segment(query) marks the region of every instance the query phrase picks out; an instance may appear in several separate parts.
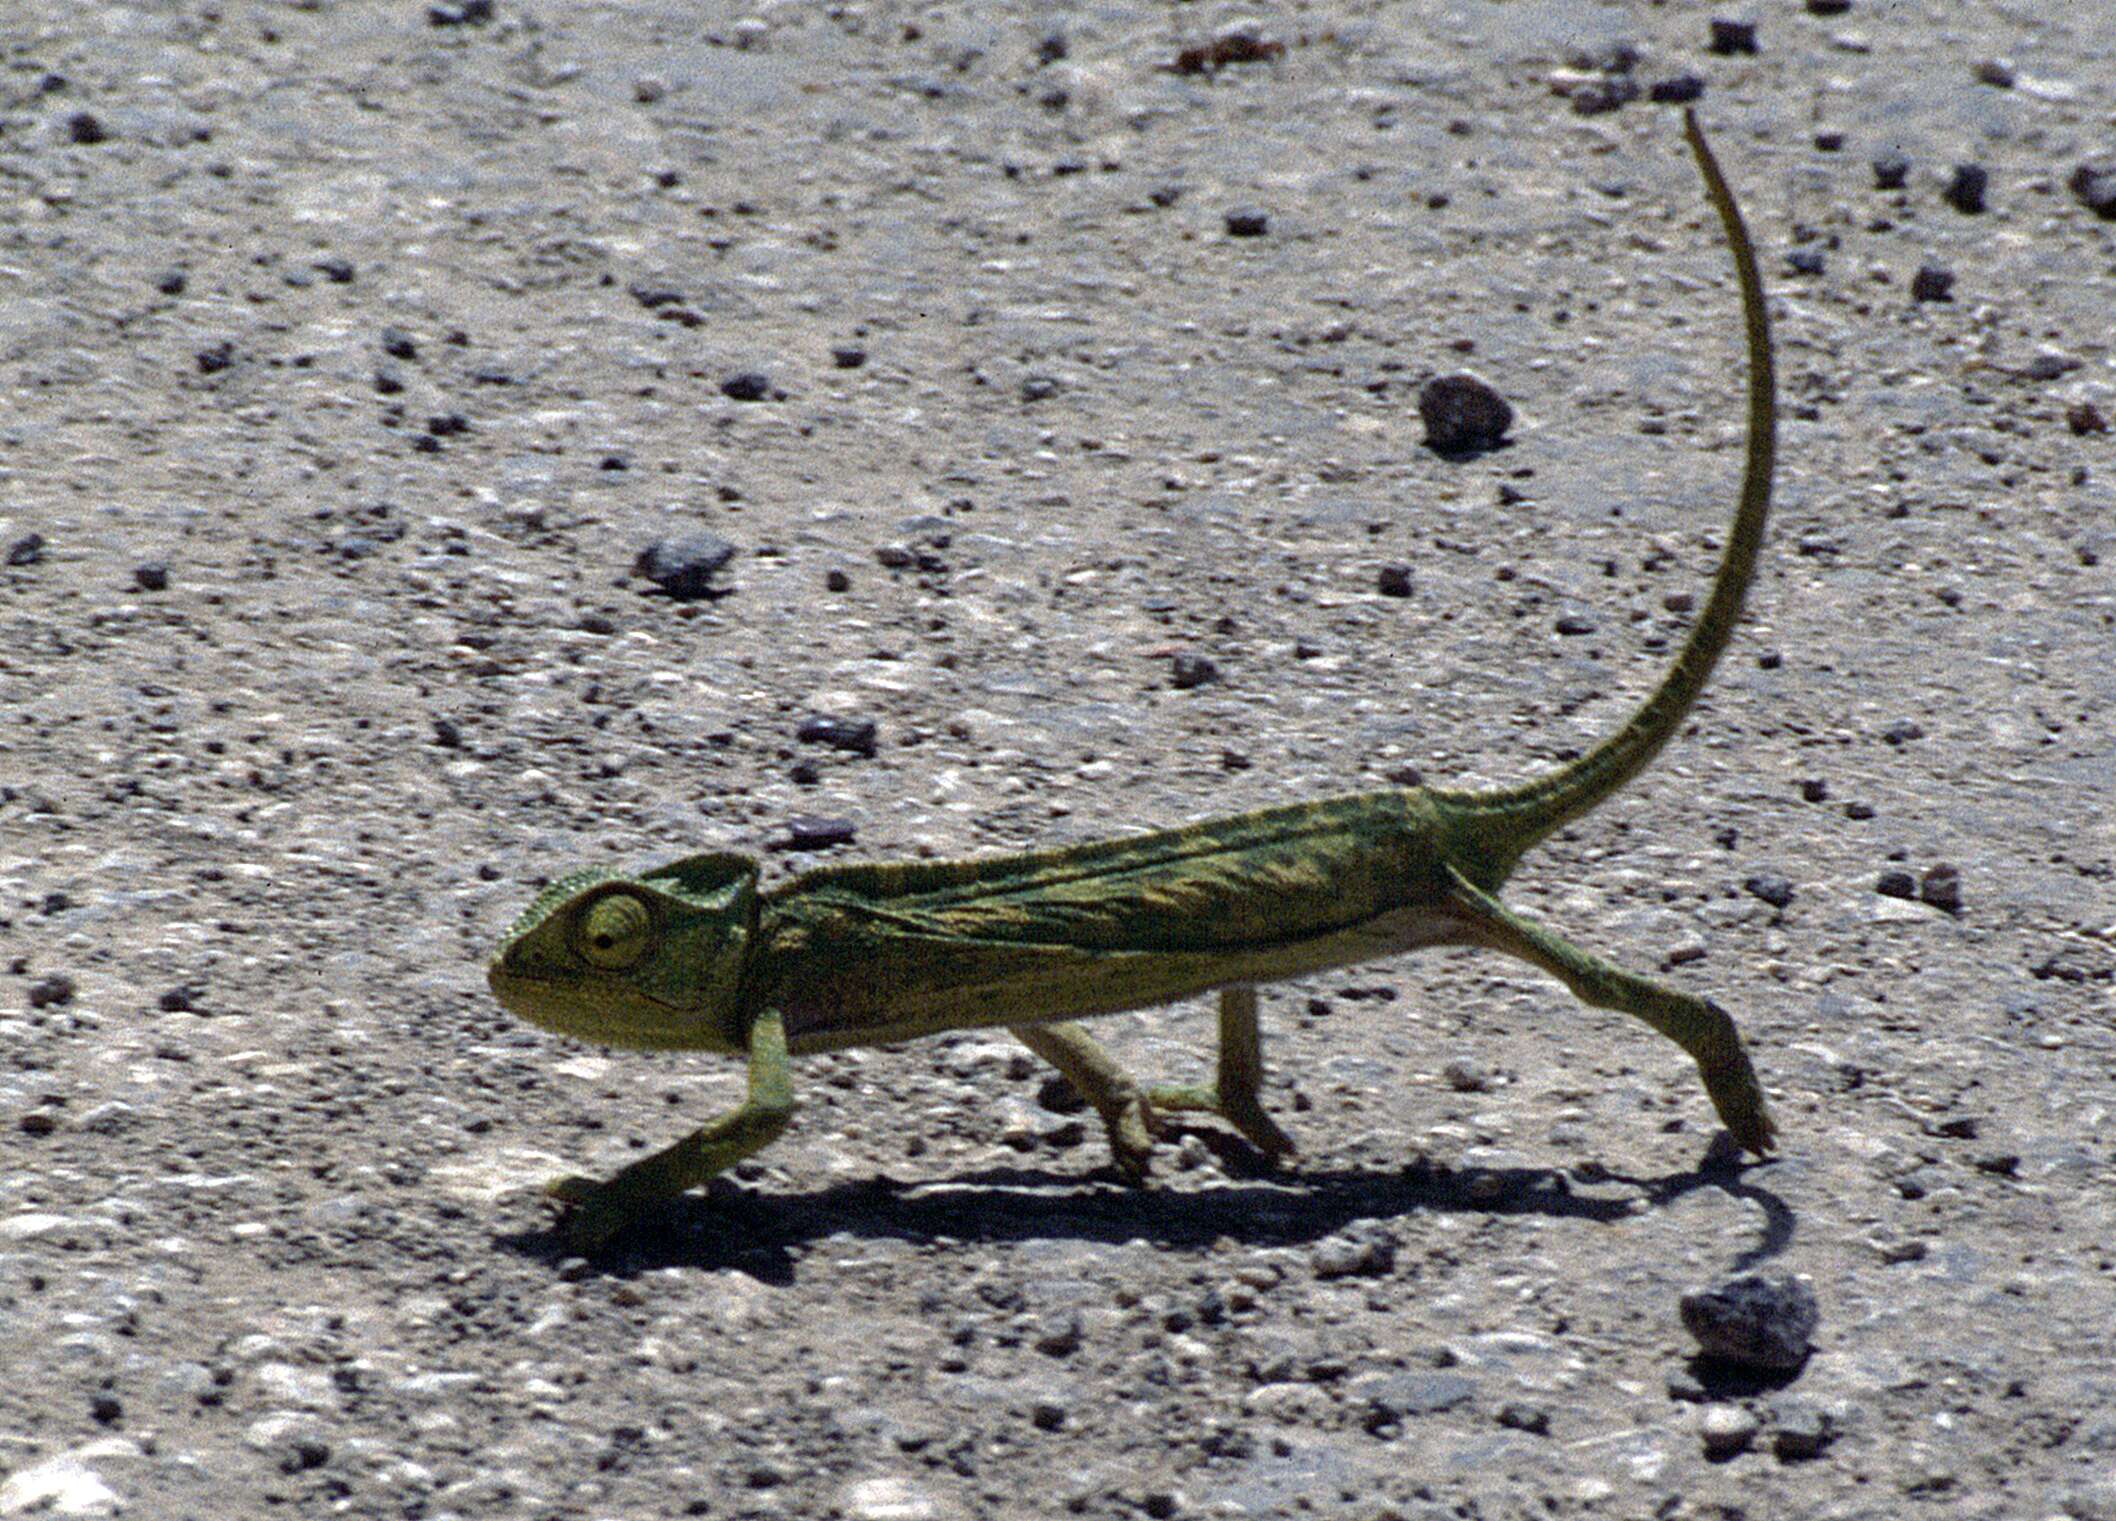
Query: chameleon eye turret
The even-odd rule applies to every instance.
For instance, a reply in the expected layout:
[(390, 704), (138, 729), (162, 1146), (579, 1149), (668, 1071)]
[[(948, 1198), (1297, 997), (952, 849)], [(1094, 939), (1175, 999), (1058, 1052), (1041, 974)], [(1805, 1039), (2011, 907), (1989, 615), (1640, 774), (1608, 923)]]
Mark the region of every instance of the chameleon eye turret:
[(652, 914), (645, 901), (636, 894), (619, 888), (589, 902), (576, 915), (576, 941), (581, 955), (592, 964), (606, 970), (619, 970), (635, 964), (651, 949), (654, 926)]

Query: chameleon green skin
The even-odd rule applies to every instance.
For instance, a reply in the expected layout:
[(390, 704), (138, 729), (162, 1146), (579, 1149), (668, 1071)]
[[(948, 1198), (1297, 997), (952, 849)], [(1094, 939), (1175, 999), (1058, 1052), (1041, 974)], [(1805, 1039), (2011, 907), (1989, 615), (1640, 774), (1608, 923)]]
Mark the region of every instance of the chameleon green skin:
[[(1255, 986), (1441, 943), (1499, 949), (1550, 972), (1586, 1003), (1635, 1015), (1691, 1053), (1719, 1117), (1744, 1149), (1766, 1154), (1776, 1139), (1759, 1084), (1731, 1018), (1713, 1002), (1615, 967), (1507, 908), (1495, 895), (1522, 853), (1620, 788), (1677, 732), (1730, 639), (1762, 544), (1774, 462), (1774, 373), (1762, 292), (1747, 231), (1693, 116), (1685, 112), (1685, 133), (1732, 248), (1742, 293), (1749, 365), (1748, 450), (1740, 503), (1709, 601), (1664, 679), (1623, 727), (1589, 753), (1540, 779), (1496, 791), (1387, 790), (1286, 806), (1115, 840), (999, 858), (825, 867), (761, 894), (756, 863), (736, 854), (696, 854), (634, 876), (592, 867), (552, 883), (526, 910), (495, 951), (487, 977), (502, 1005), (545, 1028), (611, 1045), (746, 1053), (750, 1093), (739, 1107), (607, 1180), (559, 1179), (548, 1191), (573, 1207), (567, 1237), (585, 1250), (777, 1138), (792, 1116), (791, 1056), (977, 1027), (1004, 1026), (1059, 1069), (1102, 1114), (1120, 1171), (1141, 1179), (1164, 1111), (1214, 1112), (1273, 1159), (1294, 1148), (1260, 1103), (1263, 1072)], [(1220, 994), (1218, 1067), (1212, 1085), (1141, 1088), (1075, 1020), (1216, 991)]]

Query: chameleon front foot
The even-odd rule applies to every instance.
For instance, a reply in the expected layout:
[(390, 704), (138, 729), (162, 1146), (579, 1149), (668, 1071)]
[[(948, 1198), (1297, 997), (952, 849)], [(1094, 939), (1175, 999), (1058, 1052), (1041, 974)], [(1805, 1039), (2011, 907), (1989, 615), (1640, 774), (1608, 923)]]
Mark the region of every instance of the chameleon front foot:
[(543, 1194), (563, 1207), (558, 1229), (568, 1249), (583, 1256), (595, 1252), (619, 1232), (665, 1200), (667, 1196), (651, 1197), (622, 1185), (623, 1174), (610, 1180), (598, 1180), (582, 1176), (568, 1176), (555, 1179), (544, 1185)]

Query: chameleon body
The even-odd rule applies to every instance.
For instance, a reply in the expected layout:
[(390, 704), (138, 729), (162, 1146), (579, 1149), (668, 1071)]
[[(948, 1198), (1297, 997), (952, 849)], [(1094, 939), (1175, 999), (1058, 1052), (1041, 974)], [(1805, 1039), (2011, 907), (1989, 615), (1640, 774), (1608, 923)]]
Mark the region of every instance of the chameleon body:
[[(560, 1179), (548, 1191), (571, 1206), (569, 1240), (585, 1249), (772, 1141), (793, 1113), (790, 1056), (977, 1027), (1005, 1026), (1059, 1069), (1102, 1114), (1120, 1171), (1141, 1179), (1163, 1112), (1212, 1111), (1274, 1159), (1294, 1146), (1264, 1110), (1256, 986), (1440, 943), (1499, 949), (1550, 972), (1587, 1003), (1636, 1015), (1691, 1054), (1719, 1116), (1741, 1146), (1762, 1155), (1775, 1143), (1765, 1100), (1731, 1018), (1713, 1002), (1615, 967), (1506, 907), (1495, 896), (1522, 853), (1623, 786), (1678, 730), (1730, 638), (1755, 566), (1768, 509), (1774, 454), (1774, 377), (1763, 297), (1746, 228), (1693, 116), (1685, 113), (1686, 136), (1731, 246), (1742, 293), (1749, 367), (1748, 448), (1740, 503), (1708, 603), (1662, 682), (1621, 729), (1583, 756), (1524, 785), (1478, 793), (1405, 787), (1294, 804), (1121, 839), (980, 860), (829, 866), (760, 893), (756, 862), (739, 854), (695, 854), (634, 875), (594, 867), (553, 882), (518, 919), (490, 961), (489, 984), (502, 1005), (548, 1029), (616, 1046), (718, 1050), (748, 1056), (749, 1094), (743, 1105), (606, 1180)], [(1075, 1021), (1218, 991), (1220, 1051), (1212, 1085), (1143, 1088)]]

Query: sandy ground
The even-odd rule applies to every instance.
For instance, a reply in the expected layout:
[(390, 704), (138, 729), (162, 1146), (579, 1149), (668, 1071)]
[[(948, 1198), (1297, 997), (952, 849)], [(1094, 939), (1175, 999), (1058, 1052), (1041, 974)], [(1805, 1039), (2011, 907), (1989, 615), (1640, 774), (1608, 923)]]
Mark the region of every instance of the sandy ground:
[[(0, 148), (0, 607), (0, 1514), (707, 1517), (2116, 1517), (2116, 834), (2115, 432), (2116, 231), (2067, 186), (2081, 161), (2116, 154), (2116, 35), (2093, 6), (1317, 4), (1262, 17), (1252, 57), (1171, 67), (1237, 18), (1207, 6), (471, 4), (10, 5)], [(1724, 1002), (1747, 1033), (1786, 1134), (1780, 1161), (1733, 1169), (1681, 1054), (1508, 960), (1428, 953), (1270, 992), (1271, 1105), (1305, 1148), (1281, 1175), (1199, 1132), (1169, 1145), (1153, 1192), (1127, 1191), (1024, 1053), (982, 1033), (802, 1062), (790, 1136), (600, 1261), (567, 1260), (533, 1185), (663, 1144), (740, 1094), (737, 1063), (589, 1049), (514, 1023), (483, 988), (483, 957), (541, 882), (583, 862), (750, 850), (774, 879), (817, 862), (1021, 850), (1422, 776), (1447, 785), (1520, 779), (1604, 735), (1659, 675), (1714, 564), (1739, 468), (1740, 348), (1728, 263), (1657, 85), (1686, 76), (1759, 236), (1784, 371), (1779, 511), (1747, 624), (1688, 732), (1638, 784), (1528, 860), (1510, 898), (1603, 954)], [(1678, 1297), (1744, 1270), (1805, 1281), (1821, 1321), (1797, 1373), (1742, 1381), (1694, 1360)], [(1468, 366), (1517, 408), (1510, 447), (1462, 460), (1421, 447), (1417, 386)], [(1210, 1010), (1193, 1004), (1104, 1025), (1142, 1072), (1202, 1072)], [(632, 571), (647, 544), (695, 532), (735, 547), (706, 599), (675, 601)], [(876, 724), (872, 754), (799, 741), (813, 714)], [(829, 852), (786, 851), (800, 820), (850, 827)], [(1176, 656), (1205, 656), (1218, 679), (1178, 688)]]

